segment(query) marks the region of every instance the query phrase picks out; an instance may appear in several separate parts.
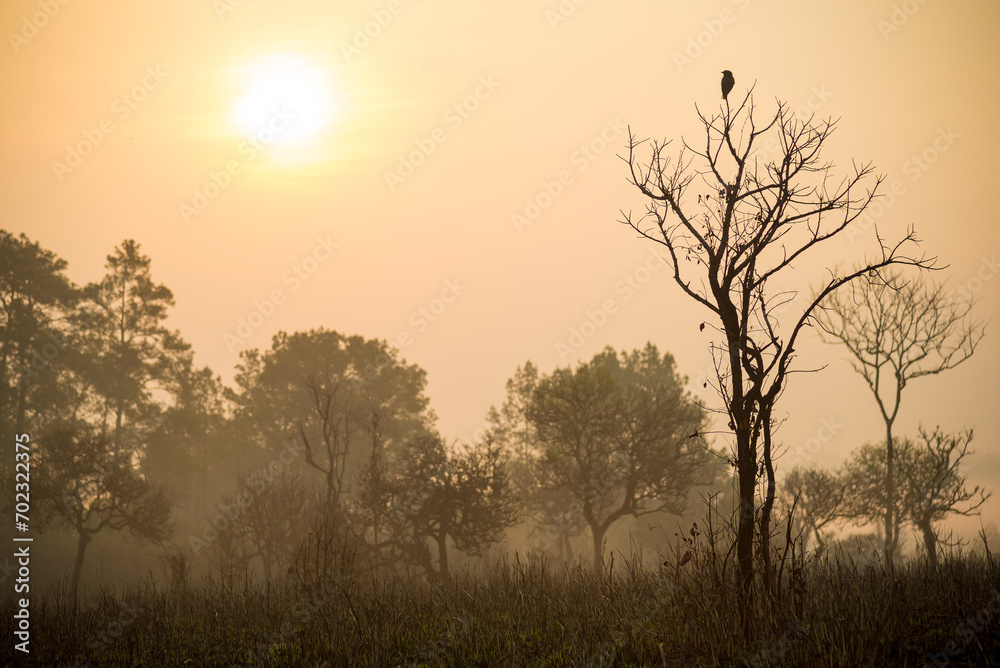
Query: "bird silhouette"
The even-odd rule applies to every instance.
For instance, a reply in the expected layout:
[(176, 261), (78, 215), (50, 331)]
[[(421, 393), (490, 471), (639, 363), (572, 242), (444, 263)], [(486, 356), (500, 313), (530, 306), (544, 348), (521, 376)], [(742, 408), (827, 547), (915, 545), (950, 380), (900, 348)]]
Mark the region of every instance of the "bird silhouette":
[(733, 89), (735, 82), (734, 76), (730, 70), (724, 70), (721, 84), (722, 92), (722, 99), (727, 100), (728, 93)]

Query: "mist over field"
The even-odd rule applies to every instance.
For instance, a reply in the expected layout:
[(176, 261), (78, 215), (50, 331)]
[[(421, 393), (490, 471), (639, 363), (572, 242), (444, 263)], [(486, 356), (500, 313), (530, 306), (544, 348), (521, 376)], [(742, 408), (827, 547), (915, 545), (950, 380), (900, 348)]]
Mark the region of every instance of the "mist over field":
[(179, 0), (168, 5), (12, 0), (0, 7), (0, 82), (0, 449), (6, 546), (0, 554), (5, 665), (66, 665), (994, 665), (998, 655), (1000, 350), (996, 331), (1000, 235), (992, 194), (996, 171), (995, 3), (859, 2), (796, 8), (739, 0), (690, 7), (677, 3), (581, 1), (447, 6), (440, 2), (283, 3)]

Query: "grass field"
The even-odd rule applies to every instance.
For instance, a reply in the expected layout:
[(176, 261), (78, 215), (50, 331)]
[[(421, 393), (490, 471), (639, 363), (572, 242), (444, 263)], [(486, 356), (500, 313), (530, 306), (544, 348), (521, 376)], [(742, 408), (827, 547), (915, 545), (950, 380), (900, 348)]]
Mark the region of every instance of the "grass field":
[[(757, 636), (752, 643), (742, 639), (731, 576), (725, 577), (720, 561), (700, 552), (689, 563), (654, 570), (616, 554), (601, 577), (577, 567), (505, 559), (456, 575), (450, 584), (438, 585), (397, 576), (352, 575), (309, 584), (289, 580), (266, 588), (247, 579), (236, 582), (201, 581), (171, 592), (145, 582), (81, 600), (77, 611), (57, 590), (33, 604), (31, 656), (15, 656), (17, 665), (70, 666), (231, 666), (235, 665), (372, 666), (424, 665), (437, 666), (939, 666), (1000, 666), (1000, 565), (988, 553), (946, 557), (935, 571), (918, 561), (900, 565), (891, 580), (882, 568), (834, 557), (785, 565), (779, 587), (754, 605)], [(4, 601), (5, 637), (12, 636), (12, 603)], [(4, 643), (4, 664), (11, 662), (11, 643)]]

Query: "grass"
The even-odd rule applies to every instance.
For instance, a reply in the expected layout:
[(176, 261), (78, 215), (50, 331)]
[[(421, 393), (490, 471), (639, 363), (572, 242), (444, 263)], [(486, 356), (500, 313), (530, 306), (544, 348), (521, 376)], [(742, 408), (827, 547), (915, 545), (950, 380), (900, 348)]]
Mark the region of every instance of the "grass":
[[(901, 565), (891, 580), (880, 567), (831, 558), (784, 570), (781, 599), (776, 594), (756, 604), (757, 639), (743, 642), (730, 578), (721, 577), (719, 565), (699, 554), (687, 565), (654, 570), (619, 555), (600, 578), (580, 568), (504, 559), (461, 574), (443, 586), (395, 576), (355, 575), (314, 587), (287, 582), (265, 589), (246, 579), (239, 583), (205, 580), (176, 594), (144, 582), (82, 600), (77, 613), (59, 589), (32, 605), (32, 654), (20, 665), (211, 666), (251, 665), (360, 666), (428, 665), (433, 666), (757, 666), (845, 666), (1000, 665), (1000, 568), (991, 558), (973, 555), (946, 557), (935, 571), (919, 561)], [(12, 601), (4, 600), (5, 637), (12, 637)], [(0, 663), (10, 663), (11, 645), (5, 641)]]

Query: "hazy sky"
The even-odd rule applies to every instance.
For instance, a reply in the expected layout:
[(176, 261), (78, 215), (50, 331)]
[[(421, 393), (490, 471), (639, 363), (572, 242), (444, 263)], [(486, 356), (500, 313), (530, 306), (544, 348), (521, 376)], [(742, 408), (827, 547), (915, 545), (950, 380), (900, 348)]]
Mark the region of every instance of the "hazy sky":
[[(1000, 294), (996, 184), (1000, 4), (987, 0), (785, 3), (750, 0), (703, 3), (575, 1), (448, 3), (437, 0), (344, 3), (248, 0), (175, 0), (168, 2), (6, 0), (0, 7), (4, 44), (0, 49), (0, 228), (28, 235), (70, 262), (70, 278), (81, 284), (102, 276), (106, 255), (125, 238), (135, 238), (152, 259), (154, 279), (173, 290), (177, 303), (169, 322), (194, 346), (197, 360), (230, 381), (239, 349), (268, 346), (273, 333), (321, 327), (386, 339), (428, 372), (429, 394), (446, 438), (474, 433), (517, 366), (531, 359), (544, 371), (590, 357), (606, 345), (631, 349), (651, 340), (674, 355), (693, 388), (710, 361), (698, 323), (707, 316), (681, 294), (645, 243), (618, 222), (621, 210), (643, 210), (621, 159), (629, 124), (639, 136), (703, 142), (695, 111), (718, 112), (721, 69), (733, 70), (739, 100), (755, 80), (759, 115), (773, 111), (776, 99), (841, 120), (825, 154), (847, 175), (852, 159), (873, 163), (898, 193), (878, 220), (884, 236), (897, 239), (912, 224), (929, 252), (951, 267), (934, 277), (975, 292), (978, 319), (997, 321)], [(856, 446), (883, 433), (876, 405), (837, 347), (821, 345), (812, 334), (799, 347), (801, 367), (831, 365), (820, 374), (793, 376), (781, 406), (789, 418), (778, 435), (790, 451), (826, 467), (837, 464)], [(939, 377), (918, 379), (906, 390), (897, 432), (914, 436), (918, 425), (977, 429), (970, 481), (1000, 488), (1000, 337), (994, 323), (972, 361)], [(859, 260), (872, 245), (867, 237), (836, 240), (810, 262), (813, 267)], [(571, 354), (571, 332), (609, 300), (614, 312)], [(1000, 521), (1000, 500), (988, 502), (985, 520)], [(823, 437), (822, 447), (806, 449), (807, 439)], [(258, 326), (238, 331), (241, 318)]]

